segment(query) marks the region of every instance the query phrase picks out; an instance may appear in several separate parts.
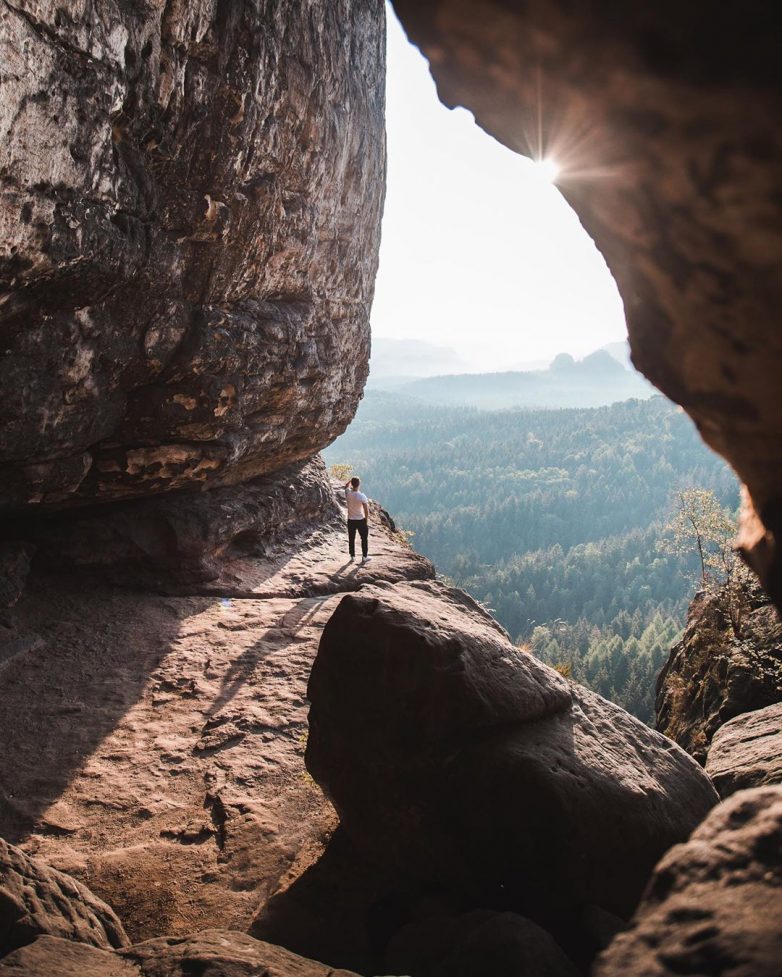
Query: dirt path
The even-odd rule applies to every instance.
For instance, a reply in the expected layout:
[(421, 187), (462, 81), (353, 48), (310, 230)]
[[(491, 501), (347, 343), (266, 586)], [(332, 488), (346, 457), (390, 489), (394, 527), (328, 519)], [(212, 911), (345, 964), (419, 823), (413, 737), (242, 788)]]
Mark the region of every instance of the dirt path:
[(218, 926), (246, 930), (278, 889), (291, 884), (319, 858), (337, 823), (332, 810), (303, 768), (307, 726), (306, 684), (322, 628), (342, 594), (367, 582), (430, 577), (431, 566), (375, 521), (372, 541), (373, 561), (365, 565), (348, 564), (342, 524), (311, 526), (262, 555), (241, 554), (228, 561), (222, 577), (198, 595), (166, 596), (119, 590), (87, 578), (33, 577), (15, 613), (23, 636), (0, 663), (0, 724), (5, 742), (0, 761), (0, 834), (82, 880), (116, 909), (133, 940)]

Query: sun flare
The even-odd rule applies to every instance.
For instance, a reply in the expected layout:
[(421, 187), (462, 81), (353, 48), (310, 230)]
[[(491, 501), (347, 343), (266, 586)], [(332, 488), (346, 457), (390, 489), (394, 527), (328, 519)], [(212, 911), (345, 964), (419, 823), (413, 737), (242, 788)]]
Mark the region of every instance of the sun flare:
[(553, 158), (543, 158), (534, 161), (536, 172), (540, 179), (548, 183), (555, 184), (561, 170), (559, 165)]

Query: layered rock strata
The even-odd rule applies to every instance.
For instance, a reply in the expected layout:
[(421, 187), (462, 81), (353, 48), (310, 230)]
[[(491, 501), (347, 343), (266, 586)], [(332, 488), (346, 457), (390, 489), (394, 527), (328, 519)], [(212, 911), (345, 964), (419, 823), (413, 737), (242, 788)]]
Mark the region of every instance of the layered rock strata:
[(624, 977), (628, 974), (661, 977), (688, 974), (729, 975), (733, 977), (777, 977), (782, 959), (782, 823), (782, 787), (769, 787), (739, 792), (717, 807), (694, 833), (688, 843), (674, 848), (661, 860), (628, 931), (619, 935), (595, 966), (594, 977)]
[(706, 759), (706, 772), (723, 798), (743, 789), (769, 785), (782, 784), (782, 702), (768, 707), (744, 714), (732, 720), (719, 729), (714, 737)]
[(157, 497), (15, 520), (10, 531), (34, 542), (38, 564), (51, 568), (77, 568), (99, 570), (117, 582), (148, 585), (158, 591), (193, 593), (198, 585), (217, 580), (232, 560), (246, 553), (261, 559), (273, 552), (278, 541), (295, 538), (298, 528), (316, 523), (331, 525), (341, 517), (323, 461), (318, 457), (308, 462), (298, 463), (266, 476), (201, 493), (172, 493), (162, 498)]
[(577, 686), (511, 644), (498, 625), (462, 593), (426, 582), (367, 588), (343, 598), (324, 629), (308, 687), (311, 704), (306, 762), (309, 771), (334, 803), (345, 831), (377, 864), (389, 866), (410, 883), (461, 892), (473, 906), (508, 907), (556, 928), (593, 905), (620, 916), (630, 916), (656, 860), (674, 843), (685, 839), (718, 798), (708, 780), (691, 757), (614, 705)]
[(448, 105), (466, 105), (482, 127), (513, 149), (534, 158), (551, 156), (561, 168), (558, 184), (608, 262), (624, 300), (633, 359), (639, 369), (692, 416), (705, 440), (731, 463), (749, 489), (743, 542), (768, 588), (782, 607), (782, 572), (776, 548), (782, 528), (782, 418), (778, 380), (782, 367), (779, 310), (782, 306), (782, 134), (777, 123), (782, 107), (782, 69), (773, 41), (775, 12), (771, 6), (707, 3), (636, 5), (584, 0), (395, 0), (394, 5), (411, 37), (429, 59), (441, 99)]
[(683, 637), (672, 648), (668, 660), (658, 676), (656, 694), (656, 727), (703, 763), (713, 737), (722, 725), (735, 717), (782, 701), (782, 630), (777, 613), (760, 590), (754, 590), (749, 598), (738, 635), (731, 624), (724, 592), (701, 594), (691, 604)]
[(344, 429), (353, 415), (367, 374), (369, 327), (384, 186), (384, 12), (382, 0), (316, 2), (127, 4), (98, 0), (72, 8), (21, 0), (0, 10), (3, 101), (0, 113), (0, 239), (0, 512), (145, 496), (171, 490), (238, 483), (308, 458)]

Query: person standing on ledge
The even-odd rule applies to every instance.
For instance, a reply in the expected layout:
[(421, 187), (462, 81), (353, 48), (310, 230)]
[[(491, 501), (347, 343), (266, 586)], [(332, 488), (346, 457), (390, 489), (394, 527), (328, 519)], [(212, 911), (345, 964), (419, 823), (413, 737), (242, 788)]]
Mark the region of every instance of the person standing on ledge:
[(370, 559), (368, 555), (368, 498), (363, 492), (359, 491), (361, 480), (357, 477), (353, 477), (344, 485), (346, 497), (348, 514), (348, 534), (349, 554), (352, 561), (355, 557), (355, 538), (357, 530), (360, 536), (362, 548), (362, 562), (366, 562)]

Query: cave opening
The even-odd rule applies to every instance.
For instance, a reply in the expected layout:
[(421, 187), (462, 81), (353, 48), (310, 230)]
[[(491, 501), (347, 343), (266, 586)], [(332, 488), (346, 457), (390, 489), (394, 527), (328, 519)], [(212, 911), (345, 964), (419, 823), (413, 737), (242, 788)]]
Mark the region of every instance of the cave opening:
[[(463, 108), (448, 109), (440, 101), (425, 57), (410, 43), (392, 8), (388, 7), (386, 112), (388, 175), (379, 269), (372, 315), (373, 355), (370, 365), (371, 384), (395, 367), (389, 356), (405, 357), (405, 367), (417, 375), (440, 373), (495, 372), (545, 368), (560, 352), (581, 358), (609, 344), (622, 344), (627, 338), (623, 307), (616, 285), (603, 258), (556, 186), (563, 160), (541, 143), (535, 161), (511, 151), (478, 127), (471, 112)], [(412, 342), (445, 348), (440, 356)]]
[(423, 55), (412, 45), (389, 6), (387, 49), (388, 180), (378, 278), (372, 315), (372, 354), (366, 394), (348, 431), (324, 452), (328, 463), (352, 469), (444, 576), (489, 607), (516, 643), (651, 724), (655, 723), (655, 680), (683, 626), (695, 585), (693, 553), (672, 551), (667, 542), (678, 492), (706, 491), (720, 515), (729, 546), (739, 499), (734, 473), (704, 446), (689, 418), (646, 381), (630, 363), (622, 298), (602, 254), (557, 186), (557, 179), (600, 182), (612, 179), (609, 167), (588, 167), (565, 131), (539, 123), (534, 159), (512, 151), (479, 128), (470, 111), (443, 106)]

